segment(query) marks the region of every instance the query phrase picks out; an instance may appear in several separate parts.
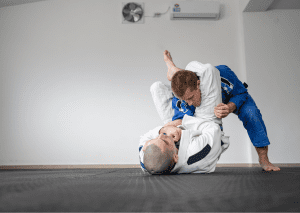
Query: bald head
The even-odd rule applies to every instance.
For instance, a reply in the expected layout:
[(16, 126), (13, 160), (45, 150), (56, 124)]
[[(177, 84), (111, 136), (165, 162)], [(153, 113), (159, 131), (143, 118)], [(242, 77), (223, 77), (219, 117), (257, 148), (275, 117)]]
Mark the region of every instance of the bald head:
[(160, 148), (156, 145), (154, 144), (152, 144), (148, 146), (144, 152), (144, 165), (147, 170), (150, 174), (156, 174), (161, 173), (170, 172), (170, 167), (173, 166), (174, 163), (172, 159), (173, 153), (173, 151), (168, 149), (163, 153)]

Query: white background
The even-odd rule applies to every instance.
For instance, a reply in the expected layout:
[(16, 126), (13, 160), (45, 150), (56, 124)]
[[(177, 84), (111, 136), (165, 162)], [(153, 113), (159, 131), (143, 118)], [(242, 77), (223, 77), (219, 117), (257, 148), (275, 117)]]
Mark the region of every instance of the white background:
[[(300, 32), (299, 10), (277, 10), (273, 11), (242, 13), (248, 1), (228, 0), (218, 0), (221, 4), (221, 16), (219, 21), (171, 21), (168, 13), (158, 18), (146, 17), (143, 24), (121, 24), (122, 0), (50, 0), (40, 2), (0, 8), (0, 114), (1, 118), (0, 139), (0, 165), (45, 165), (84, 164), (138, 164), (138, 145), (140, 136), (162, 123), (157, 113), (149, 91), (151, 84), (158, 80), (168, 84), (166, 66), (163, 60), (163, 50), (169, 50), (176, 65), (183, 68), (191, 61), (195, 60), (215, 66), (225, 64), (233, 70), (242, 82), (248, 82), (249, 91), (262, 113), (271, 143), (269, 147), (269, 157), (272, 163), (299, 163), (299, 141), (300, 131), (299, 114)], [(229, 148), (220, 158), (219, 163), (258, 163), (256, 152), (241, 122), (235, 114), (223, 119), (225, 134), (230, 136), (231, 144)], [(145, 16), (151, 16), (157, 12), (165, 12), (172, 1), (144, 0)]]

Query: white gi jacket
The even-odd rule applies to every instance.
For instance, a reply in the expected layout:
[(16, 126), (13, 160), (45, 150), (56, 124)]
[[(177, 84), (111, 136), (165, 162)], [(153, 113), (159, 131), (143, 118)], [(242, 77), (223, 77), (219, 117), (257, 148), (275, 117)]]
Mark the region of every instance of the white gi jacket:
[[(221, 130), (219, 125), (214, 122), (185, 115), (182, 121), (182, 125), (177, 126), (182, 129), (181, 139), (176, 143), (179, 143), (179, 150), (178, 154), (179, 158), (175, 166), (171, 172), (178, 173), (210, 173), (215, 171), (216, 164), (219, 159), (221, 154), (229, 147), (229, 137), (225, 136)], [(143, 163), (144, 153), (142, 149), (145, 143), (150, 140), (157, 138), (159, 135), (159, 131), (163, 126), (159, 126), (150, 131), (141, 137), (139, 145), (139, 152), (141, 167), (144, 172), (147, 172), (144, 167)], [(221, 140), (223, 141), (224, 145), (221, 145)]]
[[(195, 113), (193, 117), (187, 115), (183, 116), (182, 125), (177, 126), (182, 129), (182, 134), (179, 142), (179, 160), (171, 172), (184, 173), (209, 173), (214, 171), (221, 154), (229, 147), (229, 137), (224, 135), (219, 126), (222, 124), (222, 120), (216, 117), (214, 113), (214, 107), (221, 103), (222, 103), (220, 74), (219, 70), (210, 64), (203, 64), (197, 61), (192, 61), (187, 65), (185, 69), (196, 73), (200, 80), (201, 99), (201, 105), (195, 109)], [(164, 93), (161, 93), (160, 88), (163, 85), (158, 85), (158, 87), (154, 87), (150, 90), (155, 104), (160, 116), (165, 124), (167, 119), (161, 115), (166, 115), (170, 116), (172, 114), (171, 107), (172, 93), (169, 91), (163, 91)], [(150, 140), (154, 139), (159, 136), (159, 131), (163, 126), (159, 126), (140, 137), (139, 152), (141, 167), (143, 171), (147, 172), (144, 167), (143, 163), (144, 153), (142, 149), (145, 143)], [(170, 93), (169, 95), (165, 97), (165, 93)], [(222, 139), (223, 145), (220, 144)]]
[(216, 117), (214, 113), (214, 107), (223, 102), (222, 101), (221, 79), (219, 70), (210, 64), (203, 64), (197, 61), (192, 61), (187, 65), (185, 69), (196, 73), (196, 74), (200, 79), (200, 84), (201, 98), (202, 98), (200, 106), (195, 109), (194, 117), (197, 117), (203, 119), (210, 120), (214, 120), (217, 124), (222, 124), (222, 120)]

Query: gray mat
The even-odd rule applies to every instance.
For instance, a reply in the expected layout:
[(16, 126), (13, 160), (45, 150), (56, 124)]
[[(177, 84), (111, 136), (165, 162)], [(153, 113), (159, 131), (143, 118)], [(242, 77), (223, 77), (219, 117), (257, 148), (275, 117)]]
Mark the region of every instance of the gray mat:
[(0, 170), (0, 211), (17, 211), (21, 212), (32, 211), (44, 212), (49, 211), (53, 212), (80, 211), (110, 211), (122, 212), (131, 211), (137, 212), (148, 211), (154, 212), (173, 211), (179, 212), (204, 211), (225, 212), (232, 211), (236, 212), (247, 211), (253, 212), (258, 211), (300, 211), (300, 167), (283, 167), (280, 172), (265, 173), (260, 167), (250, 168), (229, 168), (217, 167), (215, 172), (210, 174), (191, 174), (160, 176), (154, 176), (144, 175), (140, 169), (76, 169), (54, 170)]

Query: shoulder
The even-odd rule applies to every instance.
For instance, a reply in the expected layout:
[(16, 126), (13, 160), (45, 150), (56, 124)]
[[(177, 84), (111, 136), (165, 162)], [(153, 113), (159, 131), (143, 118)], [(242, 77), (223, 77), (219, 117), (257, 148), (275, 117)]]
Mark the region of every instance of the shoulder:
[(198, 61), (191, 61), (191, 63), (190, 61), (186, 67), (186, 70), (193, 69), (206, 69), (210, 67), (213, 67), (210, 63), (204, 64)]
[(215, 68), (215, 67), (208, 63), (206, 64), (202, 64), (201, 62), (195, 61), (190, 62), (188, 65), (187, 65), (185, 69), (196, 73), (199, 77), (201, 77), (205, 75), (209, 75), (208, 74), (213, 72)]

